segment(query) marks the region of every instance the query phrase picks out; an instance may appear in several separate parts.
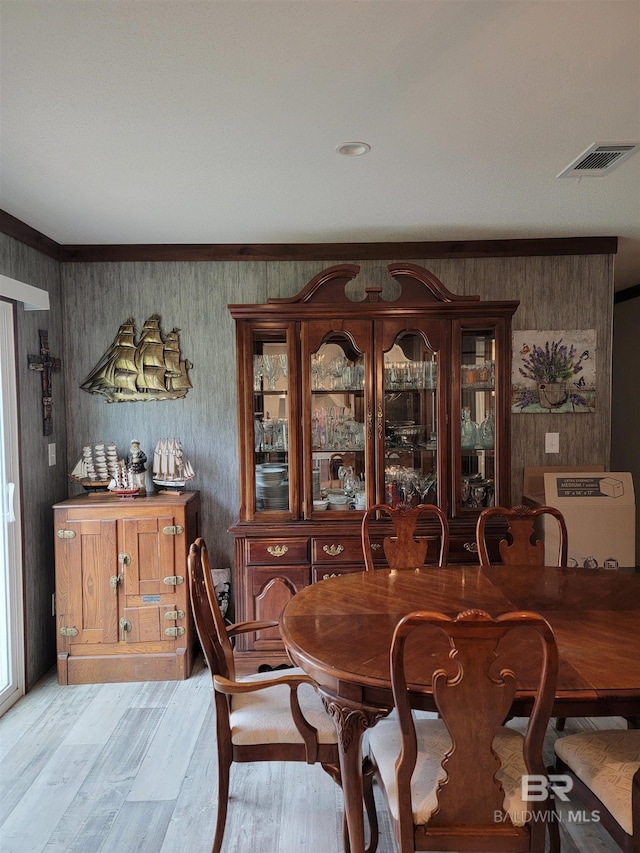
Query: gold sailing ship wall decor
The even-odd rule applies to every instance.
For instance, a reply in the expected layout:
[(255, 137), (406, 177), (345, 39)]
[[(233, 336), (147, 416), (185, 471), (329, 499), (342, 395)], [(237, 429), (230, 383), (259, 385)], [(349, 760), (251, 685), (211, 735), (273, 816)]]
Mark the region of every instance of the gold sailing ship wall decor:
[(91, 393), (102, 394), (108, 402), (144, 401), (177, 399), (184, 397), (192, 385), (187, 373), (194, 365), (181, 357), (179, 329), (175, 327), (163, 337), (159, 315), (155, 314), (147, 319), (136, 342), (135, 335), (135, 320), (129, 317), (120, 327), (114, 340), (99, 362), (80, 385), (81, 389)]

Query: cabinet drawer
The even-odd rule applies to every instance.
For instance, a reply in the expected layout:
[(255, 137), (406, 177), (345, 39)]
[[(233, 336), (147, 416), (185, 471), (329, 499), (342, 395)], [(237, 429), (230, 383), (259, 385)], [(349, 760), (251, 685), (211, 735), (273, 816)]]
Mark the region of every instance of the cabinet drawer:
[(246, 544), (247, 550), (247, 561), (249, 565), (268, 565), (297, 564), (309, 561), (308, 538), (291, 539), (287, 538), (273, 538), (271, 539), (247, 540)]
[(315, 583), (335, 576), (364, 571), (364, 565), (344, 564), (334, 565), (312, 566), (312, 582)]
[[(468, 534), (463, 536), (451, 536), (449, 547), (449, 558), (448, 562), (452, 563), (473, 565), (479, 563), (477, 546), (471, 529)], [(497, 552), (497, 542), (494, 546), (490, 545), (490, 552), (493, 550)], [(430, 555), (437, 552), (430, 549)]]
[(335, 536), (316, 538), (312, 539), (312, 563), (330, 564), (357, 563), (364, 569), (364, 560), (361, 537), (346, 537), (337, 532)]

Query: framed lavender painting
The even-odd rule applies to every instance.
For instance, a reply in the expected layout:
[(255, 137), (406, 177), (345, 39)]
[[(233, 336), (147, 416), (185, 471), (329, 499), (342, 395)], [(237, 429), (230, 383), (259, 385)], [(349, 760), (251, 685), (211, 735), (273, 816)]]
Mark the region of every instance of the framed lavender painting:
[(596, 397), (596, 330), (526, 330), (513, 332), (512, 386), (512, 413), (578, 413), (595, 411)]

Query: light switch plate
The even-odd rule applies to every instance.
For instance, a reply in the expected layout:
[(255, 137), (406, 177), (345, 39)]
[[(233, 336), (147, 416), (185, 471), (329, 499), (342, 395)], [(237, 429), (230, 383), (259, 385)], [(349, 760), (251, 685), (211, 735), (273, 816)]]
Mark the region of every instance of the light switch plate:
[(559, 453), (559, 432), (549, 432), (545, 434), (545, 453)]
[(49, 443), (48, 446), (48, 463), (50, 467), (56, 465), (56, 447), (55, 443)]

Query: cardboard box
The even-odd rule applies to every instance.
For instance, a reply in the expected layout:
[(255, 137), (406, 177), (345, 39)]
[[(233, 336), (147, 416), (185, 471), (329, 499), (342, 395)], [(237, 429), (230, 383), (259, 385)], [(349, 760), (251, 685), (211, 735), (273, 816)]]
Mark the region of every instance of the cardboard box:
[(523, 504), (530, 506), (541, 506), (545, 504), (545, 497), (544, 476), (546, 473), (579, 472), (603, 472), (605, 469), (604, 465), (586, 465), (584, 466), (529, 466), (524, 468), (523, 489)]
[[(544, 473), (544, 487), (545, 503), (562, 511), (568, 531), (568, 558), (570, 566), (615, 568), (635, 566), (635, 502), (633, 481), (631, 473), (581, 471)], [(552, 517), (544, 520), (545, 562), (551, 565), (556, 563), (558, 547), (558, 525)]]

